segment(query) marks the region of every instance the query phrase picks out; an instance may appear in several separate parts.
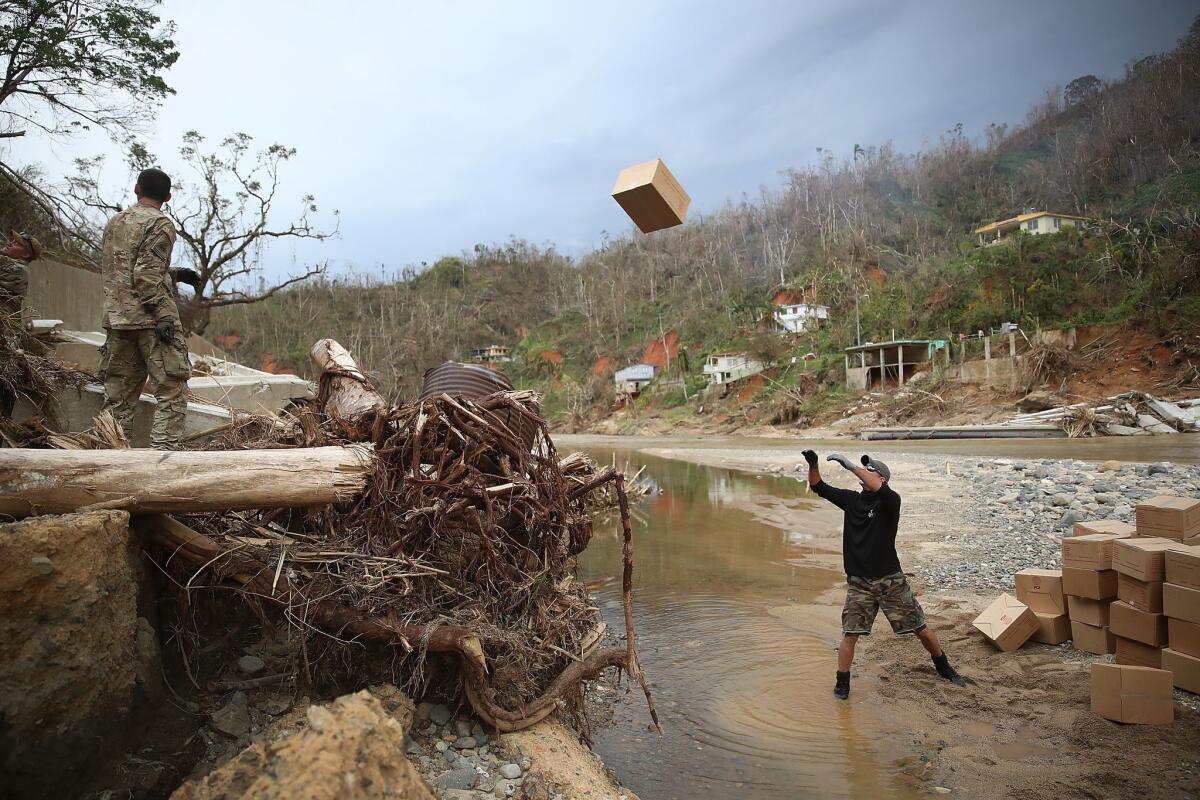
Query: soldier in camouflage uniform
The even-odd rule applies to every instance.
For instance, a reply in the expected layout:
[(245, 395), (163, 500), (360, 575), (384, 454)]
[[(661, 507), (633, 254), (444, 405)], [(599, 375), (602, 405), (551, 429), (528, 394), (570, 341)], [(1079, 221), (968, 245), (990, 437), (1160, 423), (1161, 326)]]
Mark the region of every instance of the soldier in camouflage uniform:
[(894, 633), (915, 635), (932, 657), (935, 669), (940, 676), (961, 687), (965, 683), (950, 664), (934, 632), (927, 627), (924, 613), (901, 568), (895, 546), (901, 503), (900, 496), (890, 487), (890, 471), (884, 463), (864, 455), (859, 467), (840, 454), (832, 454), (826, 459), (838, 463), (858, 477), (863, 491), (833, 488), (823, 481), (819, 471), (817, 453), (806, 449), (803, 454), (809, 466), (809, 485), (815, 493), (843, 510), (843, 559), (847, 582), (847, 593), (842, 614), (843, 637), (839, 647), (838, 664), (834, 694), (841, 699), (848, 699), (851, 666), (858, 637), (869, 636), (878, 612), (883, 611)]
[(0, 316), (15, 316), (21, 313), (23, 302), (28, 290), (28, 264), (41, 257), (41, 246), (38, 240), (26, 234), (13, 231), (11, 239), (0, 251)]
[(185, 428), (187, 381), (191, 373), (186, 343), (180, 326), (174, 284), (177, 277), (169, 266), (176, 233), (172, 222), (160, 209), (170, 198), (171, 178), (155, 168), (142, 171), (134, 188), (138, 203), (112, 217), (105, 228), (102, 245), (102, 267), (105, 289), (104, 324), (107, 336), (101, 368), (106, 404), (130, 437), (139, 397), (148, 376), (157, 404), (151, 434), (151, 446), (157, 449), (177, 449)]

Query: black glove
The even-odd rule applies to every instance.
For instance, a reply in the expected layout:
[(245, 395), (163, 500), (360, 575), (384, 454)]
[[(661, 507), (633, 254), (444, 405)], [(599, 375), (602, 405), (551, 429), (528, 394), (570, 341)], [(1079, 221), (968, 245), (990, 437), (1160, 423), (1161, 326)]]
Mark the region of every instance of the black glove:
[(810, 468), (817, 468), (818, 464), (818, 456), (814, 450), (804, 450), (802, 453)]
[(863, 454), (861, 458), (861, 464), (865, 467), (870, 466), (871, 460), (867, 454)]
[(834, 461), (838, 463), (846, 469), (852, 472), (855, 468), (854, 464), (843, 455), (839, 453), (835, 453), (828, 456), (826, 460), (830, 461)]
[(157, 321), (155, 327), (155, 333), (160, 342), (167, 344), (172, 343), (175, 335), (175, 320), (168, 316)]
[(191, 286), (194, 290), (199, 291), (201, 279), (200, 275), (196, 271), (189, 268), (175, 268), (171, 270), (172, 280), (177, 283), (183, 283)]

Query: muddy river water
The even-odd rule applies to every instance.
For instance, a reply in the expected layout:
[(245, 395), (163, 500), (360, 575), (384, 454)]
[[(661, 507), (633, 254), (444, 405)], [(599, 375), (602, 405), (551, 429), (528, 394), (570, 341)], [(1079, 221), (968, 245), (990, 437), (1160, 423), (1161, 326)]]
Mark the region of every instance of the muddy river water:
[[(681, 437), (621, 441), (615, 438), (556, 437), (560, 450), (585, 449), (599, 459), (642, 472), (657, 490), (635, 507), (635, 607), (641, 657), (651, 681), (665, 734), (652, 732), (640, 691), (622, 695), (615, 706), (615, 724), (595, 731), (595, 749), (624, 783), (646, 800), (722, 798), (917, 797), (929, 792), (913, 778), (912, 750), (885, 729), (867, 691), (841, 703), (831, 696), (843, 576), (835, 546), (839, 516), (809, 492), (805, 483), (790, 477), (764, 476), (647, 455), (643, 448), (718, 447), (745, 450), (808, 446), (797, 442), (738, 438), (693, 440)], [(1200, 461), (1200, 437), (1178, 435), (1153, 440), (937, 442), (871, 448), (960, 454), (1057, 458)], [(620, 631), (620, 535), (615, 519), (599, 525), (581, 566), (611, 625)], [(914, 641), (914, 665), (925, 657)], [(842, 441), (835, 446), (852, 450), (859, 445)], [(827, 451), (832, 443), (812, 443)]]

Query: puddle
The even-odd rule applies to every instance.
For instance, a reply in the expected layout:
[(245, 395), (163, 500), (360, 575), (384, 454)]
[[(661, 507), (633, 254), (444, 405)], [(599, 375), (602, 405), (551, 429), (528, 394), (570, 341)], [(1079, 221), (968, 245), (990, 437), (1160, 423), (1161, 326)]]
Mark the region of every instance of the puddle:
[[(867, 689), (845, 703), (832, 698), (838, 609), (829, 606), (829, 591), (843, 581), (834, 559), (815, 564), (813, 545), (836, 535), (838, 515), (819, 506), (804, 483), (785, 477), (761, 477), (621, 451), (616, 461), (645, 469), (660, 491), (637, 506), (635, 592), (640, 654), (653, 686), (665, 735), (646, 730), (649, 719), (639, 692), (623, 696), (615, 708), (615, 726), (594, 731), (595, 750), (642, 800), (730, 798), (925, 797), (905, 765), (903, 743), (884, 735)], [(619, 582), (612, 580), (620, 564), (620, 536), (615, 521), (598, 526), (581, 568), (610, 623), (619, 627)], [(609, 462), (612, 452), (591, 450), (597, 459)]]

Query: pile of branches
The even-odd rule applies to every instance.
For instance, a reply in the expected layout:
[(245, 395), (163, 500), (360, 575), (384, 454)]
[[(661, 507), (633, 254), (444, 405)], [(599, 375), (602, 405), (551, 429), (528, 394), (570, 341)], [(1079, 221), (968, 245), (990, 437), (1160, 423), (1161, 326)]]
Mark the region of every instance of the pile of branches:
[(95, 380), (92, 376), (64, 365), (57, 360), (40, 355), (46, 348), (25, 330), (18, 315), (0, 315), (0, 418), (7, 417), (19, 398), (24, 398), (32, 404), (41, 418), (52, 423), (57, 420), (56, 401), (59, 392), (68, 387), (78, 387)]
[[(172, 551), (164, 565), (183, 585), (232, 584), (255, 607), (273, 606), (306, 635), (315, 628), (343, 643), (383, 642), (419, 666), (432, 651), (459, 655), (465, 694), (480, 717), (502, 731), (526, 727), (577, 696), (581, 682), (617, 666), (641, 682), (651, 702), (637, 657), (631, 605), (632, 541), (623, 475), (580, 458), (560, 463), (534, 393), (503, 392), (473, 400), (445, 395), (382, 411), (367, 426), (375, 448), (376, 466), (363, 494), (352, 504), (301, 513), (281, 510), (199, 515), (159, 526), (154, 535)], [(575, 579), (576, 558), (593, 536), (590, 515), (602, 495), (618, 505), (624, 529), (625, 647), (599, 648), (603, 626), (583, 584)], [(292, 425), (238, 427), (254, 446), (310, 446), (342, 442), (347, 427), (310, 410), (297, 415)]]

